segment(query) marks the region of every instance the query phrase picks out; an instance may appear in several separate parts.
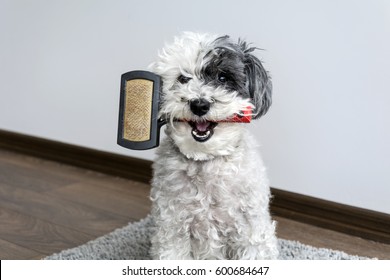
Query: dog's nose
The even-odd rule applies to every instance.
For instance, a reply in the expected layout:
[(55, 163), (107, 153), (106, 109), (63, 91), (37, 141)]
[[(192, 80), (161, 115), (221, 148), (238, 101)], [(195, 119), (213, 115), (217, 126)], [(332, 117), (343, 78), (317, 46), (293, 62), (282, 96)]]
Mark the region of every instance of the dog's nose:
[(202, 98), (198, 99), (194, 99), (190, 101), (190, 108), (193, 113), (198, 116), (202, 116), (204, 115), (209, 111), (210, 107), (210, 102)]

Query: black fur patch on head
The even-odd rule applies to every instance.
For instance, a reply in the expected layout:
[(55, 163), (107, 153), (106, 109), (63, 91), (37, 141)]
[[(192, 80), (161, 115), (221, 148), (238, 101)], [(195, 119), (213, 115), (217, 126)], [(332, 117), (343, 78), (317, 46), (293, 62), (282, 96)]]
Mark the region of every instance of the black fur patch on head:
[(250, 96), (246, 89), (246, 81), (244, 59), (243, 54), (240, 50), (238, 45), (231, 42), (228, 36), (218, 37), (214, 42), (214, 48), (208, 52), (203, 59), (207, 62), (201, 70), (201, 75), (206, 84), (209, 84), (215, 87), (224, 87), (229, 90), (236, 91), (243, 95)]
[(200, 71), (201, 78), (208, 84), (217, 87), (223, 87), (228, 90), (235, 91), (245, 98), (250, 98), (255, 107), (254, 118), (259, 118), (267, 112), (272, 102), (272, 84), (267, 72), (262, 65), (259, 59), (251, 53), (257, 48), (251, 47), (245, 42), (240, 40), (236, 43), (232, 42), (228, 36), (223, 36), (216, 39), (213, 44), (213, 48), (207, 52), (203, 59), (206, 63)]
[(249, 47), (247, 43), (243, 41), (239, 41), (240, 46), (245, 55), (245, 61), (244, 59), (245, 66), (245, 70), (247, 78), (247, 84), (250, 95), (253, 103), (256, 109), (254, 118), (258, 118), (266, 114), (268, 110), (272, 103), (272, 83), (270, 78), (267, 72), (264, 68), (260, 60), (251, 53), (257, 48)]

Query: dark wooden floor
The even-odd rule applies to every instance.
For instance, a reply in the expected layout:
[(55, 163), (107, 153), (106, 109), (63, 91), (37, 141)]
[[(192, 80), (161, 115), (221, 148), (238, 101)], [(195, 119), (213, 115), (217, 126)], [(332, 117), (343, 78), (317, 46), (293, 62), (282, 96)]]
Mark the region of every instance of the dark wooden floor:
[[(77, 246), (127, 224), (145, 217), (150, 212), (150, 202), (148, 198), (150, 187), (145, 184), (121, 178), (117, 178), (103, 174), (54, 162), (28, 156), (0, 149), (0, 259), (39, 259), (56, 252)], [(331, 248), (344, 251), (348, 253), (384, 259), (390, 259), (390, 245), (378, 243), (300, 223), (280, 217), (274, 217), (278, 222), (278, 236), (282, 238), (300, 241), (314, 246)]]

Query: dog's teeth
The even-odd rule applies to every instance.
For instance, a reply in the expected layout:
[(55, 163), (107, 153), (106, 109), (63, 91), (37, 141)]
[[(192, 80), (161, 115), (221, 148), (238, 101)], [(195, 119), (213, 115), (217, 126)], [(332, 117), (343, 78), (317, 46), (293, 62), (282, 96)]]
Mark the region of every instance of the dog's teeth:
[(199, 135), (195, 129), (194, 131), (193, 129), (192, 134), (199, 138), (207, 138), (210, 134), (211, 132), (210, 131), (206, 131), (203, 135)]

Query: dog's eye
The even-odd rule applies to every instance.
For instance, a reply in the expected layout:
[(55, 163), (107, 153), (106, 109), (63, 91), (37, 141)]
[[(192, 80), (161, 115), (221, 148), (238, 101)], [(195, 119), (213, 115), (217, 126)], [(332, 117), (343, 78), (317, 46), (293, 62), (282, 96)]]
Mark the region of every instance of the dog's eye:
[(218, 81), (222, 83), (226, 83), (228, 80), (228, 79), (227, 75), (226, 75), (222, 73), (218, 74)]
[(188, 83), (191, 79), (190, 77), (187, 77), (183, 75), (180, 75), (177, 79), (179, 83), (184, 84)]

